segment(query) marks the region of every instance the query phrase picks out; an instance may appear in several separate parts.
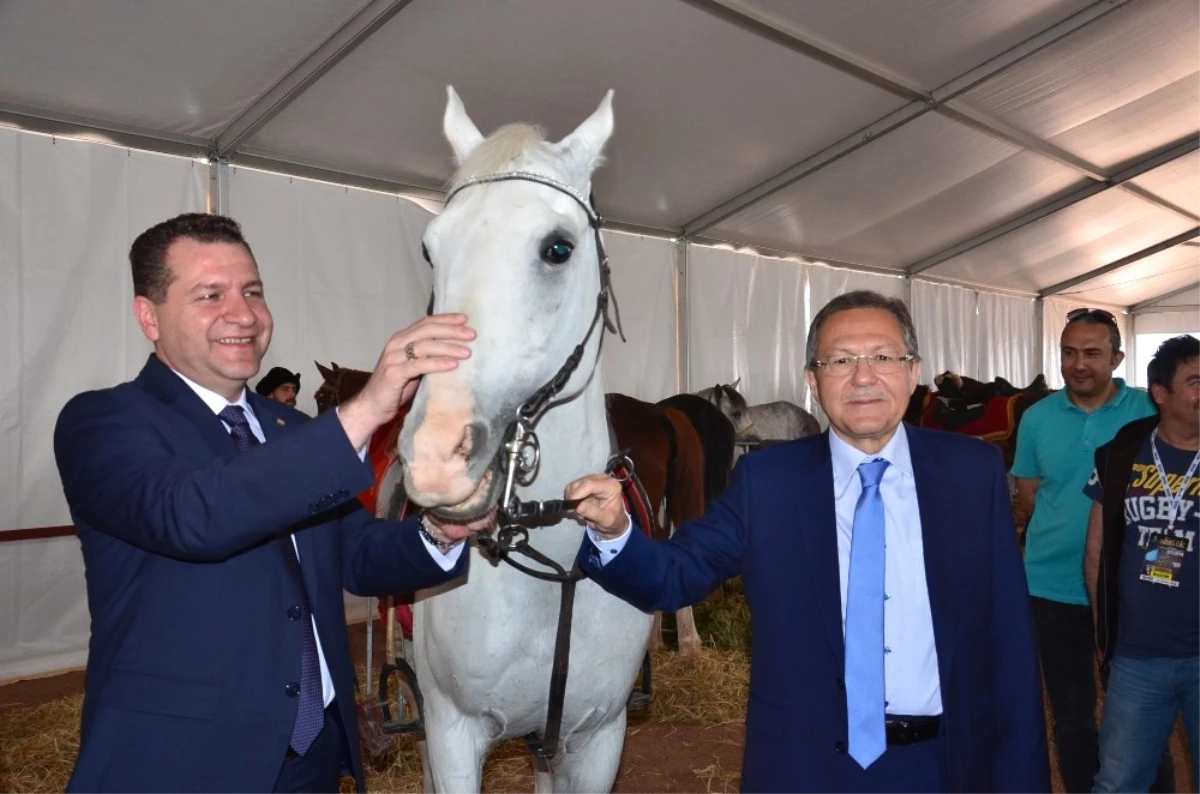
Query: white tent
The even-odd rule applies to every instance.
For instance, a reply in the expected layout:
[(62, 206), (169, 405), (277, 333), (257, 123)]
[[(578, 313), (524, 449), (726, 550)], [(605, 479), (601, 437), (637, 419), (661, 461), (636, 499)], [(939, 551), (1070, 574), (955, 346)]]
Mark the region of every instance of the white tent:
[(453, 84), (482, 130), (513, 121), (536, 121), (557, 139), (585, 117), (609, 88), (615, 89), (616, 131), (595, 187), (599, 209), (609, 220), (618, 295), (632, 345), (607, 348), (609, 387), (651, 399), (740, 377), (751, 400), (807, 400), (800, 362), (807, 319), (833, 294), (862, 285), (907, 298), (919, 323), (927, 376), (945, 369), (1021, 382), (1044, 370), (1054, 381), (1057, 336), (1071, 306), (1117, 309), (1126, 335), (1200, 329), (1200, 10), (1191, 0), (417, 0), (8, 0), (0, 8), (0, 269), (13, 285), (0, 300), (0, 366), (17, 376), (0, 384), (0, 527), (18, 530), (0, 549), (0, 679), (81, 663), (88, 630), (76, 541), (36, 531), (69, 525), (48, 440), (58, 411), (70, 395), (135, 375), (148, 349), (128, 316), (127, 245), (141, 229), (176, 212), (213, 209), (241, 219), (264, 271), (279, 328), (268, 363), (303, 369), (310, 394), (313, 358), (369, 368), (385, 335), (422, 312), (429, 285), (418, 242), (452, 167), (440, 124), (447, 84)]

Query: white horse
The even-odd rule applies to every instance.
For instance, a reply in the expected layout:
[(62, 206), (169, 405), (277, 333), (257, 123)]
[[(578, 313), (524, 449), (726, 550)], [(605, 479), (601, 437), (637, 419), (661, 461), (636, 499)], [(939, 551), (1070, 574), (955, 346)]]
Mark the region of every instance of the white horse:
[[(518, 408), (553, 379), (578, 345), (584, 344), (579, 363), (535, 425), (541, 448), (540, 467), (532, 483), (515, 491), (521, 500), (560, 499), (568, 481), (604, 469), (611, 450), (599, 357), (604, 322), (597, 309), (602, 286), (599, 239), (587, 201), (592, 174), (612, 129), (611, 91), (581, 126), (559, 143), (548, 143), (534, 126), (509, 124), (484, 140), (451, 87), (443, 128), (460, 165), (443, 213), (430, 223), (423, 242), (435, 272), (435, 311), (463, 311), (477, 333), (472, 356), (454, 371), (425, 377), (399, 440), (408, 497), (447, 519), (472, 522), (493, 512), (506, 482), (496, 457)], [(428, 762), (426, 781), (438, 792), (479, 791), (484, 757), (498, 741), (546, 731), (550, 681), (562, 587), (490, 561), (473, 547), (468, 579), (419, 597), (414, 618), (415, 667), (424, 698)], [(651, 618), (584, 579), (577, 587), (561, 735), (552, 760), (534, 759), (537, 791), (609, 791), (614, 781), (625, 736), (626, 705), (645, 652)], [(575, 520), (530, 530), (530, 545), (570, 570), (585, 532)]]

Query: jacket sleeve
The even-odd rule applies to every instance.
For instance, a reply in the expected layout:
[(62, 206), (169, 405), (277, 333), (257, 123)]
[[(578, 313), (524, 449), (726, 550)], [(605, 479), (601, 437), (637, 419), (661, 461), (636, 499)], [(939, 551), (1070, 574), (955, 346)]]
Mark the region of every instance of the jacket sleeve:
[(993, 497), (991, 529), (993, 534), (992, 611), (993, 700), (996, 722), (995, 773), (993, 792), (1050, 792), (1050, 778), (1042, 684), (1027, 583), (1012, 516), (1011, 502), (1002, 459), (997, 449), (994, 453)]
[(283, 436), (241, 454), (215, 455), (201, 466), (180, 452), (169, 421), (148, 417), (129, 396), (109, 391), (83, 394), (70, 401), (59, 416), (54, 435), (55, 457), (74, 521), (159, 555), (190, 561), (218, 561), (226, 559), (300, 522), (311, 521), (373, 484), (372, 472), (358, 457), (333, 412), (305, 423)]
[(625, 547), (606, 564), (601, 567), (597, 548), (585, 534), (579, 555), (579, 565), (603, 588), (644, 611), (674, 611), (702, 600), (724, 581), (740, 573), (751, 515), (750, 506), (751, 495), (744, 464), (740, 461), (731, 475), (729, 487), (711, 506), (704, 516), (678, 527), (669, 541), (650, 541), (635, 524)]
[(373, 518), (355, 502), (342, 521), (341, 534), (343, 569), (343, 587), (354, 595), (380, 597), (410, 592), (438, 585), (463, 575), (468, 571), (470, 548), (464, 548), (454, 568), (446, 572), (433, 560), (431, 552), (418, 535), (419, 517), (413, 516), (397, 524)]

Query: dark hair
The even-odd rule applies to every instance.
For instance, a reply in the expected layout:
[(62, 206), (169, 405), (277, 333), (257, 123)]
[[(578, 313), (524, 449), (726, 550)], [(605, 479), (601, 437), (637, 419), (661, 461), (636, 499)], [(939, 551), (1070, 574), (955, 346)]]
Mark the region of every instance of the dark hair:
[(1159, 385), (1171, 393), (1173, 380), (1179, 366), (1200, 357), (1200, 340), (1190, 335), (1181, 335), (1166, 340), (1158, 348), (1147, 368), (1148, 382), (1150, 386)]
[(918, 340), (913, 322), (907, 306), (901, 299), (887, 297), (872, 291), (860, 290), (846, 293), (833, 298), (816, 314), (809, 327), (806, 346), (806, 368), (814, 368), (817, 355), (817, 337), (822, 326), (832, 315), (847, 310), (863, 308), (880, 309), (890, 312), (897, 320), (903, 332), (907, 353), (919, 358)]
[(166, 299), (167, 291), (175, 276), (167, 265), (165, 259), (168, 250), (173, 243), (182, 238), (189, 238), (201, 243), (232, 243), (244, 246), (253, 259), (253, 254), (243, 235), (238, 222), (226, 216), (198, 213), (186, 213), (162, 222), (141, 233), (132, 244), (129, 255), (131, 265), (135, 296), (142, 296), (157, 304), (163, 303)]
[(1091, 325), (1104, 325), (1108, 327), (1111, 346), (1114, 354), (1121, 351), (1121, 335), (1115, 316), (1106, 310), (1089, 308), (1079, 308), (1068, 312), (1066, 326), (1064, 330), (1074, 324)]

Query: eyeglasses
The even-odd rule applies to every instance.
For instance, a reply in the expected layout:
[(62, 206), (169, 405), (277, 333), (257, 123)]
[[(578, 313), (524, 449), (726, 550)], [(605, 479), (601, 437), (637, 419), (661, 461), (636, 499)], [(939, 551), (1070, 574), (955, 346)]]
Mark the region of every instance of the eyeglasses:
[(1101, 322), (1116, 326), (1117, 323), (1115, 315), (1108, 311), (1096, 308), (1078, 308), (1068, 312), (1066, 318), (1068, 323), (1086, 316)]
[(903, 370), (905, 365), (917, 360), (918, 356), (910, 354), (902, 356), (897, 356), (889, 354), (862, 354), (851, 356), (842, 356), (826, 360), (816, 360), (812, 361), (812, 367), (823, 370), (832, 376), (839, 377), (850, 375), (857, 370), (859, 360), (865, 360), (872, 371), (880, 375), (895, 374)]

